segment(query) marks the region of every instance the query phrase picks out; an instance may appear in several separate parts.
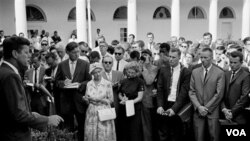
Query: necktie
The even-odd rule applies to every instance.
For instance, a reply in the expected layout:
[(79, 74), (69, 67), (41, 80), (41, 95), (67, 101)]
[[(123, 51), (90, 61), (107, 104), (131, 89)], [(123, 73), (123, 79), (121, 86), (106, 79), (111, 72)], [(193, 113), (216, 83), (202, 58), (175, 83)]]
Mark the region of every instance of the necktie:
[(35, 71), (34, 82), (36, 85), (37, 81), (37, 69), (35, 69)]
[(119, 71), (119, 61), (117, 61), (117, 66), (116, 70)]
[(72, 80), (73, 78), (74, 73), (75, 69), (74, 66), (74, 62), (71, 62), (70, 68), (71, 78)]
[(170, 92), (171, 90), (172, 83), (173, 81), (173, 67), (171, 67), (171, 74), (170, 85), (169, 89), (170, 87)]
[(235, 76), (236, 72), (234, 71), (232, 71), (232, 73), (230, 83), (232, 81)]
[(108, 80), (111, 82), (112, 81), (111, 78), (111, 74), (109, 73), (107, 73)]
[(206, 68), (205, 71), (204, 82), (205, 82), (207, 75), (208, 70)]

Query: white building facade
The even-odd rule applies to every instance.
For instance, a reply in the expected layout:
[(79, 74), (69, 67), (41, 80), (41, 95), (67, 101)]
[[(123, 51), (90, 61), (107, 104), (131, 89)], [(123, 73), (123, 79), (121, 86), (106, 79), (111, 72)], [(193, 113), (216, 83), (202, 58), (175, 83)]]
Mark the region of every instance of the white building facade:
[[(132, 33), (136, 35), (136, 39), (147, 41), (146, 33), (149, 32), (155, 33), (155, 42), (165, 42), (170, 40), (170, 36), (184, 37), (188, 40), (196, 41), (200, 40), (204, 32), (211, 32), (216, 40), (216, 38), (239, 40), (238, 39), (246, 37), (250, 35), (250, 0), (0, 0), (0, 30), (4, 30), (6, 35), (16, 34), (23, 32), (28, 36), (27, 31), (36, 30), (40, 33), (43, 29), (49, 32), (52, 37), (54, 30), (56, 30), (66, 44), (73, 30), (78, 30), (78, 41), (85, 41), (92, 45), (97, 35), (96, 30), (97, 28), (101, 29), (101, 32), (105, 37), (108, 43), (115, 39), (121, 41), (125, 41), (128, 34)], [(92, 22), (88, 21), (84, 15), (91, 15)], [(91, 10), (87, 10), (89, 6)]]

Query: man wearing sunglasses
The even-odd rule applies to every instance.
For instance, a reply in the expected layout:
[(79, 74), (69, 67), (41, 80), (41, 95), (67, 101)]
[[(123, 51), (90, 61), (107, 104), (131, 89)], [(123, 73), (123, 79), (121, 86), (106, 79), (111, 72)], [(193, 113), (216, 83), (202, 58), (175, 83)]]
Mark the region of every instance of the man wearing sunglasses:
[(114, 56), (115, 55), (114, 65), (113, 66), (112, 70), (120, 71), (123, 72), (125, 66), (128, 62), (124, 60), (124, 55), (125, 51), (123, 47), (119, 45), (115, 48)]
[[(118, 95), (118, 84), (123, 78), (123, 73), (119, 71), (113, 70), (112, 71), (113, 63), (113, 59), (114, 61), (113, 57), (109, 56), (105, 56), (102, 61), (102, 62), (104, 69), (104, 70), (101, 75), (102, 75), (103, 78), (111, 82), (112, 82), (113, 90), (114, 106), (117, 114), (119, 110), (118, 111), (119, 106)], [(120, 129), (117, 123), (118, 119), (116, 119), (115, 122), (117, 138), (119, 140), (121, 139), (120, 134), (121, 132), (118, 130)]]
[(85, 42), (80, 42), (78, 43), (80, 50), (80, 54), (79, 59), (81, 59), (85, 61), (89, 62), (88, 54), (89, 54), (90, 49), (87, 43)]

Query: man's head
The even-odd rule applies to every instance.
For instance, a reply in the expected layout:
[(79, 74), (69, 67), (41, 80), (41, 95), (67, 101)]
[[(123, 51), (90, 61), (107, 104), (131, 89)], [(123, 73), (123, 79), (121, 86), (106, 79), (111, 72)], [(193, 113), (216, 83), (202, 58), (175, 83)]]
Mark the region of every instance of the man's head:
[(175, 67), (179, 64), (180, 57), (181, 55), (181, 51), (177, 48), (171, 48), (169, 54), (169, 62), (170, 66), (174, 68)]
[(206, 45), (210, 46), (212, 42), (212, 34), (208, 32), (207, 32), (203, 34), (203, 43)]
[(141, 52), (142, 49), (143, 51), (145, 44), (142, 40), (139, 40), (133, 43), (135, 44), (132, 45), (132, 49), (133, 51), (136, 50), (136, 51)]
[(51, 67), (53, 67), (57, 65), (57, 57), (54, 53), (51, 52), (47, 53), (47, 54), (45, 58), (46, 58), (46, 63)]
[(19, 37), (24, 37), (24, 33), (22, 32), (20, 32), (19, 35)]
[(153, 58), (152, 58), (152, 52), (149, 49), (146, 49), (141, 52), (141, 56), (143, 56), (143, 58), (145, 58), (145, 60), (142, 60), (142, 57), (141, 58), (142, 61), (144, 61), (144, 63), (148, 64), (148, 63), (151, 63), (152, 60)]
[(224, 46), (218, 46), (215, 51), (215, 55), (217, 63), (219, 61), (221, 61), (221, 58), (222, 54), (225, 54), (226, 50)]
[(201, 51), (200, 57), (202, 64), (205, 68), (208, 68), (212, 63), (213, 56), (213, 52), (211, 48), (203, 48)]
[(91, 51), (89, 55), (90, 63), (91, 64), (97, 62), (99, 62), (100, 58), (100, 54), (96, 51), (92, 51), (92, 53)]
[(250, 37), (246, 37), (243, 41), (244, 45), (245, 45), (245, 49), (249, 52), (250, 52)]
[(187, 43), (186, 42), (182, 42), (179, 47), (179, 48), (181, 52), (181, 53), (186, 54), (187, 50), (188, 52), (188, 48), (189, 48)]
[(19, 66), (20, 67), (27, 67), (30, 58), (29, 47), (30, 43), (29, 40), (22, 37), (16, 37), (18, 36), (14, 37), (6, 38), (3, 43), (3, 55), (5, 60), (15, 60)]
[(115, 58), (117, 61), (121, 61), (119, 60), (123, 59), (125, 51), (124, 48), (120, 45), (118, 45), (115, 49), (114, 56), (115, 54)]
[(133, 34), (129, 34), (128, 39), (128, 43), (132, 44), (135, 40), (135, 35)]
[(98, 28), (97, 27), (97, 31), (96, 29), (98, 35), (99, 35), (101, 30)]
[(44, 49), (48, 49), (48, 47), (49, 45), (47, 40), (42, 40), (41, 43), (41, 48)]
[(2, 30), (0, 30), (0, 37), (4, 36), (4, 31)]
[(154, 41), (154, 34), (152, 32), (148, 32), (147, 35), (147, 36), (149, 43), (155, 42)]
[(69, 56), (69, 59), (72, 61), (76, 61), (78, 59), (80, 51), (77, 43), (75, 42), (72, 42), (68, 43), (66, 47), (66, 51)]
[(113, 58), (110, 56), (105, 56), (102, 61), (104, 69), (106, 72), (110, 72), (112, 70), (113, 64)]
[(164, 43), (160, 44), (160, 55), (161, 57), (165, 56), (169, 56), (170, 46), (168, 43)]
[(176, 36), (172, 36), (171, 39), (171, 41), (172, 47), (176, 47), (177, 45), (178, 40)]
[(54, 31), (54, 36), (58, 36), (58, 32), (56, 31)]
[(41, 61), (41, 57), (40, 53), (36, 53), (32, 54), (31, 58), (31, 62), (32, 66), (36, 69), (40, 67)]
[(80, 51), (80, 55), (83, 56), (87, 56), (89, 52), (90, 48), (89, 50), (89, 47), (87, 43), (82, 41), (83, 42), (80, 42), (78, 43)]
[(232, 70), (232, 71), (236, 71), (242, 66), (243, 60), (243, 54), (241, 52), (235, 51), (233, 52), (231, 52), (230, 55), (229, 59), (230, 61), (230, 66)]
[(108, 45), (105, 41), (104, 42), (100, 42), (99, 45), (100, 51), (102, 56), (103, 56), (107, 53)]
[(130, 55), (130, 59), (133, 61), (139, 61), (140, 55), (141, 54), (137, 51), (135, 50), (131, 52)]

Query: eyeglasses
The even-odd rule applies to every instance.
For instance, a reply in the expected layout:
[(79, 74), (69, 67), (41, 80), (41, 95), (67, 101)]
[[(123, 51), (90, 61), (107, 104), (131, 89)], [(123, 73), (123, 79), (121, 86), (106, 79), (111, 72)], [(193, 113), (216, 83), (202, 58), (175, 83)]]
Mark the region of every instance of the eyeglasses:
[(41, 44), (41, 46), (47, 46), (49, 44)]
[(187, 46), (186, 46), (182, 46), (180, 47), (187, 48)]
[(104, 62), (104, 64), (112, 64), (112, 62)]
[(88, 53), (88, 51), (83, 50), (80, 52), (84, 53)]
[(119, 56), (123, 54), (121, 53), (114, 53), (115, 55), (119, 55)]
[(42, 54), (42, 56), (46, 56), (46, 54)]

